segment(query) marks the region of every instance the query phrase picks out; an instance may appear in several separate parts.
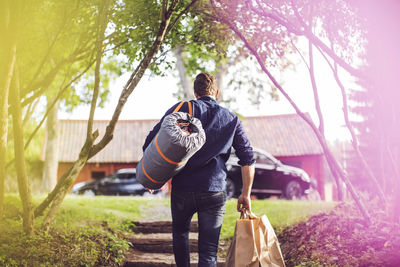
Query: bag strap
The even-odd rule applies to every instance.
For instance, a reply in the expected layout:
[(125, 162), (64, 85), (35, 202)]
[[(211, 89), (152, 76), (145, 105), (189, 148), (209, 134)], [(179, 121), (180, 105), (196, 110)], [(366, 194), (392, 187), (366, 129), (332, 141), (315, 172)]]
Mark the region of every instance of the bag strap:
[[(189, 100), (188, 102), (187, 100), (189, 113), (192, 117), (193, 115), (192, 103)], [(174, 110), (173, 113), (178, 112), (182, 106), (186, 101), (181, 101), (178, 105)]]

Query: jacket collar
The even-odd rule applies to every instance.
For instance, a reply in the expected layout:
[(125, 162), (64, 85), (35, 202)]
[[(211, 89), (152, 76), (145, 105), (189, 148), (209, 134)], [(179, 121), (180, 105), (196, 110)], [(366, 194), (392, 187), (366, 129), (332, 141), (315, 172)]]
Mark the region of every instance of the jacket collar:
[(198, 99), (199, 100), (207, 101), (216, 102), (216, 99), (214, 97), (210, 96), (203, 96)]

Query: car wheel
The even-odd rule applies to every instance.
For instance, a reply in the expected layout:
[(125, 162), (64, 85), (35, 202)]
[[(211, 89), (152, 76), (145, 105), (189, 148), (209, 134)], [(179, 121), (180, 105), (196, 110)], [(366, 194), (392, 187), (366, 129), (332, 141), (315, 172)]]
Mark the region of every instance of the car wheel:
[(83, 191), (82, 194), (83, 196), (92, 197), (96, 195), (95, 191), (94, 191), (91, 189), (87, 189)]
[(226, 179), (226, 192), (228, 200), (230, 198), (231, 198), (235, 197), (236, 193), (236, 187), (234, 183), (231, 179), (227, 178), (229, 179)]
[(294, 199), (299, 199), (302, 197), (303, 193), (302, 187), (301, 186), (299, 182), (295, 180), (290, 180), (285, 187), (284, 194), (285, 198), (293, 200)]

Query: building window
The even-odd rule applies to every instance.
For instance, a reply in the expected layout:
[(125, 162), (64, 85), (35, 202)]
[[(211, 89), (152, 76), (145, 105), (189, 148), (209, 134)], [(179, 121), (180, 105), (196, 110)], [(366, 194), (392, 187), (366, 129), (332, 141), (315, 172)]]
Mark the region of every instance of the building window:
[(95, 171), (91, 172), (91, 178), (94, 179), (99, 179), (105, 177), (105, 172), (103, 171)]

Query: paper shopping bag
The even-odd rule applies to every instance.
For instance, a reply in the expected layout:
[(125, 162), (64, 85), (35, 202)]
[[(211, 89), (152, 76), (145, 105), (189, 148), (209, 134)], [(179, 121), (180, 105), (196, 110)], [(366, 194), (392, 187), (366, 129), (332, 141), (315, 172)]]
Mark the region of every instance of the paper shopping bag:
[(274, 231), (266, 215), (264, 215), (258, 218), (254, 214), (242, 213), (240, 218), (236, 223), (235, 233), (230, 247), (228, 253), (225, 265), (227, 267), (284, 267), (285, 265), (280, 249), (278, 241)]
[(264, 235), (264, 239), (266, 243), (267, 252), (265, 252), (261, 254), (261, 258), (269, 258), (271, 263), (271, 266), (280, 266), (285, 266), (284, 259), (280, 248), (278, 239), (274, 231), (272, 226), (269, 221), (266, 215), (262, 215), (259, 219), (260, 219), (260, 229), (265, 233)]

